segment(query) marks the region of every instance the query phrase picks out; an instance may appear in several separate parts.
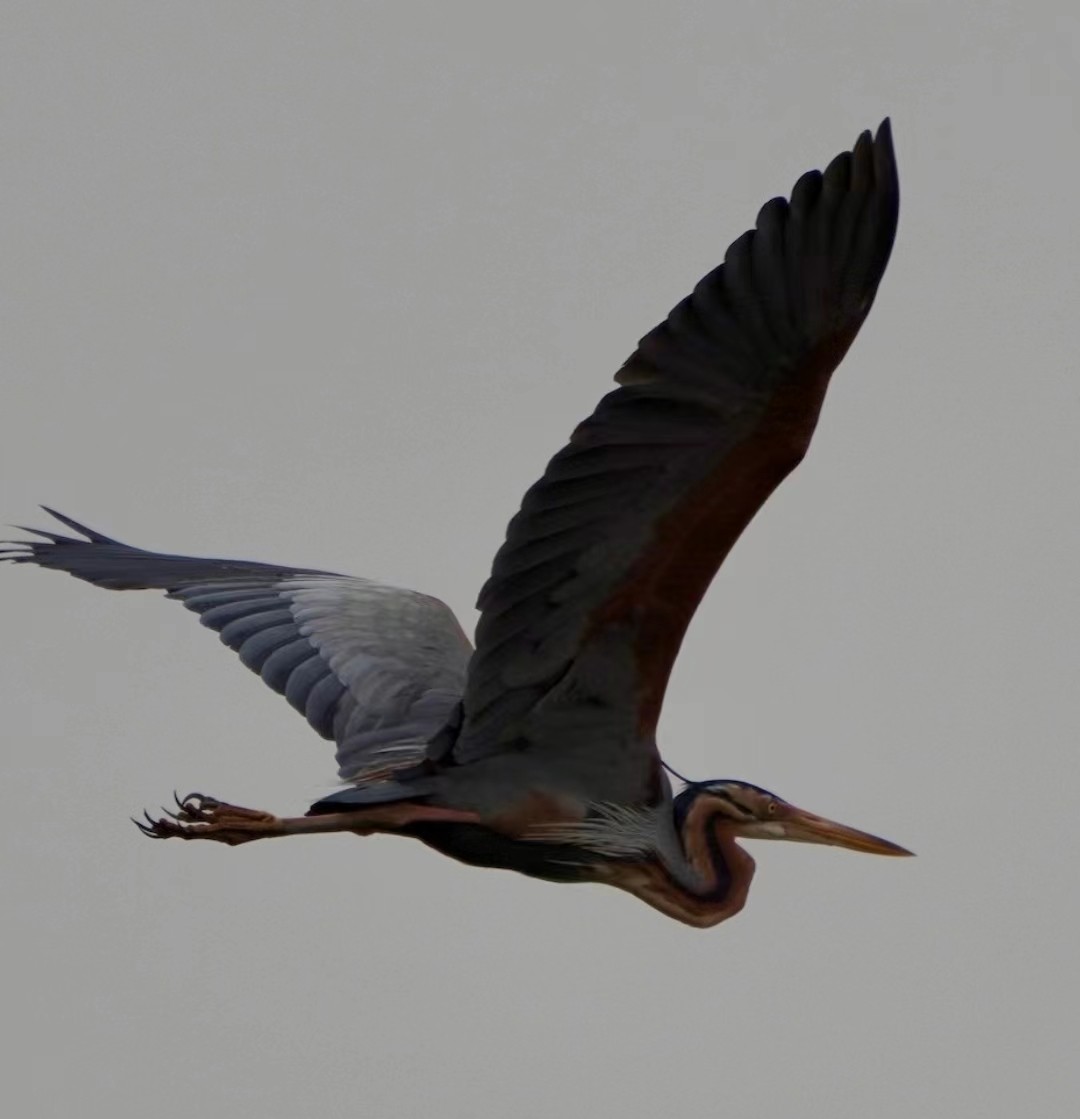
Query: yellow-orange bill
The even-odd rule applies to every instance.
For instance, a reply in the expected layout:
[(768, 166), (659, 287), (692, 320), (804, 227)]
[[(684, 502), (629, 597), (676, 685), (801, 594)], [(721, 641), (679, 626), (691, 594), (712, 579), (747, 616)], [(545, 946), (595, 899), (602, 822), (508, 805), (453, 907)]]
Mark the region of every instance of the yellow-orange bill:
[(788, 816), (783, 820), (784, 838), (791, 840), (832, 845), (867, 853), (892, 856), (912, 856), (914, 853), (892, 842), (800, 809), (792, 807)]

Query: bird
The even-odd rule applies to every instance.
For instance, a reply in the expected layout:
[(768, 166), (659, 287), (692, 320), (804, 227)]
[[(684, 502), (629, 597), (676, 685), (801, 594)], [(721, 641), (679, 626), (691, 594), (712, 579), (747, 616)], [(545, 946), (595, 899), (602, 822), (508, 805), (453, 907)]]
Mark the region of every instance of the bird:
[(36, 539), (5, 542), (0, 559), (58, 570), (107, 590), (158, 589), (190, 610), (335, 748), (340, 786), (297, 816), (278, 816), (197, 793), (175, 798), (175, 808), (134, 822), (149, 837), (239, 845), (267, 838), (313, 833), (392, 834), (412, 838), (467, 865), (507, 869), (546, 881), (603, 883), (628, 892), (672, 919), (705, 929), (736, 915), (745, 904), (756, 864), (737, 839), (786, 840), (896, 856), (912, 853), (894, 843), (818, 816), (744, 780), (686, 780), (661, 759), (656, 732), (666, 687), (686, 629), (727, 553), (772, 492), (805, 456), (830, 379), (870, 311), (892, 250), (899, 214), (899, 182), (889, 118), (826, 165), (800, 176), (787, 197), (771, 198), (711, 272), (648, 334), (616, 373), (616, 386), (575, 429), (521, 502), (479, 595), (474, 645), (443, 601), (361, 577), (264, 563), (163, 554), (132, 547), (44, 506), (71, 534), (19, 527)]

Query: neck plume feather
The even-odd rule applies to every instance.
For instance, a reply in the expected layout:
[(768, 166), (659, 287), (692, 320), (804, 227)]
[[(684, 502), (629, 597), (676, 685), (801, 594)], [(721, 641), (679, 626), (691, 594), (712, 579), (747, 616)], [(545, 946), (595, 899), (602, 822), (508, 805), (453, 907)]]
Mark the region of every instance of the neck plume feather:
[(704, 796), (697, 796), (681, 821), (680, 835), (688, 864), (699, 879), (700, 885), (689, 887), (676, 879), (656, 858), (636, 863), (608, 864), (601, 876), (610, 884), (627, 891), (669, 916), (693, 927), (711, 927), (737, 914), (744, 906), (755, 868), (754, 860), (735, 843), (730, 821)]

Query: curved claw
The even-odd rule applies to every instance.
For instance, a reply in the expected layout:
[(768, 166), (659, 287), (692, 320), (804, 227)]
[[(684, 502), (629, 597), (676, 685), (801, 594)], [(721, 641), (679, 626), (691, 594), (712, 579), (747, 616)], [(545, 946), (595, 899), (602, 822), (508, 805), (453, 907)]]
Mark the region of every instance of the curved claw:
[(174, 791), (174, 797), (182, 815), (186, 815), (197, 819), (218, 808), (222, 804), (217, 799), (198, 792), (188, 793), (181, 799)]
[(166, 838), (161, 834), (160, 827), (161, 822), (153, 819), (148, 812), (144, 811), (145, 823), (134, 817), (130, 818), (142, 834), (152, 838)]
[(162, 806), (160, 817), (154, 818), (145, 810), (142, 819), (131, 818), (142, 833), (153, 838), (212, 839), (232, 846), (271, 834), (280, 834), (268, 829), (277, 819), (268, 813), (230, 805), (201, 793), (192, 793), (182, 798), (174, 791), (175, 810)]

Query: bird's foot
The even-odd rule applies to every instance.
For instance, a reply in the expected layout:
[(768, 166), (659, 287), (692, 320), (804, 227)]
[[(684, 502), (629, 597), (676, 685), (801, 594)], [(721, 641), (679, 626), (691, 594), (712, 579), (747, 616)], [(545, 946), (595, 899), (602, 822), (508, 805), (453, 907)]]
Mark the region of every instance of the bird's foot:
[(271, 814), (226, 803), (198, 793), (192, 793), (181, 799), (174, 793), (177, 811), (162, 810), (166, 815), (156, 819), (144, 812), (144, 821), (132, 819), (143, 834), (153, 838), (206, 839), (232, 845), (283, 834), (279, 818)]

